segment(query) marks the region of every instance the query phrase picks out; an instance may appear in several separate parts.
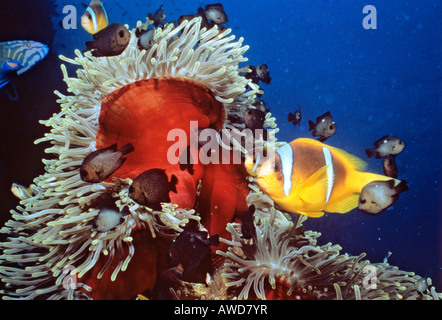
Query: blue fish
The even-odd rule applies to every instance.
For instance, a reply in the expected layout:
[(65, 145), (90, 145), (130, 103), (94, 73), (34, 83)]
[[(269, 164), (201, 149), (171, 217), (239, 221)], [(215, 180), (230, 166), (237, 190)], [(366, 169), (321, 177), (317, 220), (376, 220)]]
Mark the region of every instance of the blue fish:
[(27, 71), (40, 61), (45, 58), (49, 50), (47, 45), (34, 41), (28, 41), (18, 40), (16, 41), (0, 42), (0, 89), (6, 86), (12, 79), (16, 75), (20, 75)]

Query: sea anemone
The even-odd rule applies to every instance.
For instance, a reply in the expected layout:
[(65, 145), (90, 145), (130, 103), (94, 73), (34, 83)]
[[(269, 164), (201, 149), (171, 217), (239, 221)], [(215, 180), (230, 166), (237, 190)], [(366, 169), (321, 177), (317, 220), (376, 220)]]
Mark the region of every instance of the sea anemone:
[[(372, 263), (364, 259), (365, 253), (355, 256), (340, 253), (342, 247), (332, 244), (318, 245), (317, 240), (322, 234), (312, 231), (305, 231), (302, 224), (307, 218), (299, 215), (294, 224), (291, 217), (275, 208), (271, 199), (262, 193), (256, 185), (251, 184), (252, 191), (247, 200), (254, 204), (256, 209), (255, 219), (256, 235), (251, 243), (242, 239), (238, 224), (232, 223), (227, 227), (232, 236), (232, 241), (224, 241), (229, 244), (228, 252), (217, 252), (226, 258), (225, 268), (223, 274), (226, 285), (238, 292), (238, 299), (256, 298), (261, 299), (297, 299), (358, 300), (391, 299), (395, 300), (410, 299), (437, 300), (442, 297), (431, 285), (431, 279), (426, 279), (430, 285), (419, 290), (419, 283), (424, 279), (413, 272), (400, 271), (398, 267), (392, 266), (387, 263)], [(374, 278), (370, 276), (370, 270), (375, 270)]]
[[(189, 121), (197, 121), (205, 128), (226, 129), (227, 138), (219, 141), (224, 150), (239, 150), (243, 153), (251, 152), (242, 145), (244, 124), (233, 120), (242, 117), (245, 110), (253, 107), (256, 95), (263, 92), (242, 74), (251, 71), (238, 65), (248, 60), (242, 56), (249, 49), (230, 35), (231, 29), (220, 32), (216, 26), (210, 29), (201, 28), (201, 17), (176, 26), (170, 24), (155, 29), (152, 48), (140, 50), (137, 44), (136, 29), (131, 30), (131, 42), (119, 56), (97, 57), (76, 50), (74, 59), (60, 57), (64, 61), (77, 67), (76, 77), (70, 77), (65, 65), (60, 66), (70, 95), (55, 92), (62, 110), (43, 123), (52, 130), (34, 143), (48, 142), (53, 145), (45, 151), (53, 156), (43, 160), (46, 172), (33, 180), (28, 193), (22, 193), (19, 207), (11, 211), (12, 217), (1, 230), (7, 241), (0, 243), (0, 275), (6, 287), (0, 292), (4, 299), (129, 299), (154, 289), (158, 274), (167, 267), (166, 257), (169, 246), (190, 220), (196, 220), (211, 233), (220, 233), (224, 247), (216, 252), (225, 262), (212, 271), (207, 285), (177, 282), (171, 290), (175, 298), (208, 299), (252, 298), (265, 299), (281, 298), (306, 299), (437, 299), (441, 297), (427, 280), (429, 287), (422, 284), (422, 278), (386, 264), (370, 264), (363, 254), (356, 256), (341, 253), (340, 245), (318, 245), (319, 232), (305, 231), (303, 224), (305, 217), (299, 216), (293, 223), (291, 215), (276, 208), (272, 200), (261, 192), (254, 177), (247, 177), (243, 164), (196, 166), (194, 176), (167, 161), (165, 153), (172, 143), (165, 136), (170, 129), (179, 127), (190, 137)], [(161, 210), (154, 210), (135, 201), (128, 195), (131, 184), (139, 173), (158, 166), (164, 167), (168, 175), (177, 174), (179, 181), (176, 195), (171, 193), (171, 203), (161, 203)], [(129, 142), (134, 145), (135, 151), (127, 155), (127, 161), (108, 179), (99, 183), (87, 183), (80, 178), (79, 170), (85, 157), (95, 150), (117, 143), (120, 147)], [(94, 223), (104, 203), (110, 203), (125, 214), (118, 225), (103, 232), (96, 230)], [(256, 234), (252, 239), (242, 239), (237, 213), (252, 204), (256, 207), (254, 218)], [(376, 289), (366, 287), (364, 268), (371, 265), (377, 269)], [(267, 112), (264, 127), (276, 128), (275, 119)], [(137, 28), (146, 29), (149, 25), (138, 22)], [(267, 146), (262, 140), (254, 146)]]
[[(139, 50), (135, 30), (131, 30), (131, 41), (121, 56), (97, 57), (75, 50), (75, 59), (60, 57), (63, 61), (78, 66), (77, 77), (69, 77), (65, 64), (61, 67), (69, 96), (56, 91), (62, 111), (42, 123), (52, 130), (34, 143), (49, 142), (53, 145), (45, 151), (54, 157), (43, 160), (46, 172), (35, 179), (30, 188), (33, 194), (22, 198), (16, 210), (11, 210), (12, 218), (0, 231), (7, 236), (7, 241), (0, 244), (3, 253), (0, 257), (0, 273), (6, 289), (2, 291), (4, 298), (34, 299), (87, 298), (125, 298), (154, 287), (157, 266), (162, 260), (158, 251), (163, 239), (170, 242), (190, 219), (201, 220), (200, 216), (190, 206), (197, 191), (189, 187), (186, 206), (172, 204), (162, 204), (162, 211), (156, 211), (135, 202), (128, 195), (128, 189), (136, 174), (155, 165), (156, 146), (164, 151), (158, 140), (149, 139), (149, 129), (143, 129), (141, 142), (133, 141), (136, 152), (128, 156), (127, 163), (109, 179), (100, 183), (88, 183), (80, 179), (79, 169), (85, 156), (110, 142), (119, 144), (133, 137), (125, 134), (132, 134), (143, 126), (155, 130), (166, 124), (147, 121), (162, 112), (168, 115), (181, 112), (170, 105), (160, 106), (161, 110), (146, 109), (147, 114), (133, 114), (127, 117), (128, 109), (122, 110), (118, 101), (126, 93), (139, 88), (154, 91), (160, 82), (168, 89), (161, 98), (178, 100), (197, 91), (213, 98), (212, 104), (216, 105), (215, 115), (202, 111), (210, 120), (205, 126), (215, 128), (242, 128), (239, 124), (229, 122), (227, 115), (241, 115), (244, 109), (252, 105), (259, 88), (241, 75), (244, 71), (238, 65), (248, 60), (242, 56), (249, 47), (242, 44), (243, 38), (235, 41), (235, 36), (229, 36), (230, 29), (220, 32), (216, 26), (211, 29), (201, 28), (201, 18), (195, 18), (176, 27), (171, 23), (155, 30), (153, 47), (148, 50)], [(130, 214), (115, 229), (104, 233), (94, 230), (93, 223), (99, 212), (100, 203), (112, 199), (119, 210), (128, 205)], [(127, 278), (131, 267), (138, 272), (141, 268), (147, 276), (142, 286)], [(128, 130), (124, 133), (113, 127), (118, 116)], [(113, 286), (106, 287), (103, 282), (117, 282), (121, 278), (118, 291)], [(266, 126), (275, 127), (274, 119), (267, 115)], [(70, 287), (70, 282), (74, 276), (83, 282)], [(174, 86), (186, 86), (185, 92), (173, 91)], [(140, 167), (139, 158), (147, 162)], [(95, 283), (101, 280), (99, 291)], [(135, 99), (133, 94), (124, 100)], [(139, 22), (138, 28), (147, 28)], [(145, 99), (153, 97), (148, 92)]]
[(293, 222), (292, 216), (275, 208), (273, 201), (259, 189), (253, 178), (250, 185), (252, 191), (246, 200), (255, 206), (255, 216), (256, 236), (249, 240), (242, 238), (240, 223), (230, 223), (227, 227), (231, 235), (231, 240), (220, 239), (229, 246), (226, 251), (216, 251), (219, 255), (225, 258), (225, 263), (213, 272), (207, 285), (191, 283), (181, 281), (170, 288), (171, 297), (184, 300), (203, 299), (263, 299), (324, 300), (438, 300), (442, 298), (442, 293), (437, 293), (430, 278), (425, 279), (412, 272), (403, 271), (387, 263), (373, 263), (365, 259), (365, 253), (355, 256), (341, 253), (342, 249), (339, 245), (328, 243), (320, 246), (317, 241), (322, 235), (318, 232), (305, 230), (303, 224), (308, 217), (297, 215)]

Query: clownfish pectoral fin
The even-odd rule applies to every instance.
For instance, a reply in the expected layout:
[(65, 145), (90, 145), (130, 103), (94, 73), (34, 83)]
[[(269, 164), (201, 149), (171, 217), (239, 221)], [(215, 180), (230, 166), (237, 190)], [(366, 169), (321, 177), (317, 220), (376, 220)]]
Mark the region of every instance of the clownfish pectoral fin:
[(358, 206), (359, 194), (360, 193), (355, 193), (343, 199), (338, 202), (328, 203), (326, 207), (326, 211), (330, 212), (341, 213), (346, 213), (355, 208)]
[(328, 178), (327, 170), (330, 165), (326, 165), (318, 170), (311, 176), (297, 189), (299, 193), (299, 198), (308, 206), (309, 204), (312, 205), (318, 204), (322, 202), (325, 206), (325, 202), (328, 190)]
[(298, 212), (296, 213), (300, 214), (313, 218), (318, 218), (323, 216), (324, 214), (324, 212), (322, 211), (318, 211), (316, 212), (312, 211), (308, 211), (306, 212)]

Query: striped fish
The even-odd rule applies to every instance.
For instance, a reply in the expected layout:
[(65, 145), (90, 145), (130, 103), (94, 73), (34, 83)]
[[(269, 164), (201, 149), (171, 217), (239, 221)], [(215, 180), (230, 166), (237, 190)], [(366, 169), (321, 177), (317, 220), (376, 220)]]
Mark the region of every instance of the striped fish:
[(84, 29), (89, 33), (93, 35), (97, 33), (107, 27), (109, 23), (107, 14), (102, 2), (98, 0), (92, 0), (84, 13), (81, 18), (81, 24)]
[(27, 188), (22, 185), (15, 183), (13, 183), (11, 187), (11, 191), (18, 199), (22, 200), (31, 198), (33, 194), (32, 195), (32, 191), (30, 187)]
[(49, 50), (48, 46), (35, 41), (28, 41), (18, 40), (16, 41), (0, 42), (0, 88), (1, 88), (8, 84), (14, 74), (20, 75), (27, 71), (44, 58), (47, 54)]
[(253, 173), (252, 162), (246, 163), (246, 167), (249, 173), (257, 176), (257, 181), (262, 190), (281, 208), (287, 211), (305, 215), (311, 217), (321, 217), (326, 212), (345, 213), (357, 207), (359, 196), (363, 187), (373, 181), (381, 181), (394, 180), (395, 184), (401, 181), (381, 175), (362, 171), (366, 165), (364, 161), (340, 149), (332, 147), (312, 139), (300, 138), (277, 149), (273, 159), (269, 159), (262, 163), (258, 173)]

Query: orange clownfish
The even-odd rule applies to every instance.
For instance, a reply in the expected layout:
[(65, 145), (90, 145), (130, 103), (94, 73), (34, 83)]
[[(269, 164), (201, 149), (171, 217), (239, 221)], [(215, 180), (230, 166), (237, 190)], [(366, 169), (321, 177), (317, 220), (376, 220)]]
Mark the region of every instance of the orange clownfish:
[(102, 2), (98, 0), (92, 0), (84, 13), (81, 18), (81, 24), (84, 29), (89, 33), (93, 35), (97, 33), (108, 26), (108, 17), (105, 9)]
[[(357, 207), (359, 196), (363, 187), (373, 181), (382, 181), (391, 180), (392, 178), (377, 174), (359, 171), (366, 168), (366, 162), (340, 149), (332, 147), (312, 139), (300, 138), (277, 149), (273, 156), (262, 163), (257, 174), (253, 172), (257, 167), (252, 168), (252, 163), (246, 162), (247, 171), (252, 175), (257, 175), (257, 181), (262, 190), (273, 199), (276, 204), (284, 210), (312, 217), (321, 217), (326, 212), (345, 213)], [(395, 180), (396, 185), (401, 181)]]

